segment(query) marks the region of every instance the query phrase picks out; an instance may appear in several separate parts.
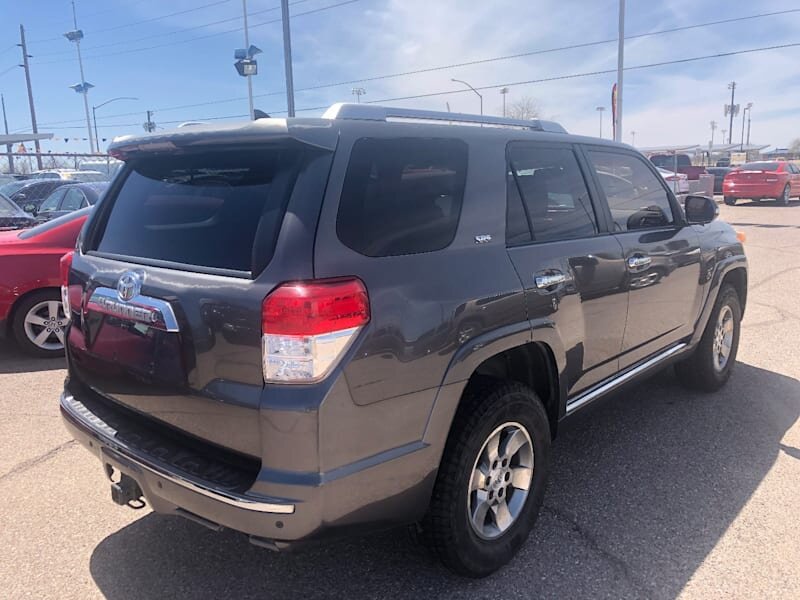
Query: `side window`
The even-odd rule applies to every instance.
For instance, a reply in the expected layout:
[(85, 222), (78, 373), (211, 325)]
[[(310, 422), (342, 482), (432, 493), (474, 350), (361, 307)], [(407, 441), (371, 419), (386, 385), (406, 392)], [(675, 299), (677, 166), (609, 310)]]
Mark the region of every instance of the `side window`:
[(78, 189), (72, 188), (68, 189), (61, 204), (61, 210), (67, 210), (72, 211), (82, 207), (85, 201), (85, 195)]
[(508, 178), (507, 243), (512, 245), (532, 240), (537, 241), (561, 240), (592, 236), (597, 233), (596, 218), (590, 201), (589, 194), (576, 157), (572, 149), (547, 147), (523, 143), (510, 144), (508, 151)]
[(346, 174), (337, 217), (337, 234), (344, 244), (363, 255), (377, 257), (428, 252), (443, 249), (454, 240), (461, 211), (466, 176), (468, 147), (463, 141), (454, 139), (419, 138), (376, 139), (363, 137), (354, 144)]
[(606, 197), (614, 224), (615, 231), (623, 231), (662, 227), (673, 223), (674, 219), (668, 193), (659, 177), (653, 173), (642, 159), (634, 155), (602, 151), (588, 151), (589, 156)]
[(47, 212), (57, 210), (60, 202), (65, 193), (64, 190), (57, 190), (49, 195), (41, 204), (37, 212)]

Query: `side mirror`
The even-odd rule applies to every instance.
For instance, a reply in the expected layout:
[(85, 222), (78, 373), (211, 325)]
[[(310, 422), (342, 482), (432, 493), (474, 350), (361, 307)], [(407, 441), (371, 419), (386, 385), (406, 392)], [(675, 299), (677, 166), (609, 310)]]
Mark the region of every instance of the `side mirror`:
[(33, 214), (35, 214), (36, 210), (36, 205), (32, 204), (27, 204), (23, 206), (23, 210), (28, 213)]
[(718, 216), (719, 212), (718, 206), (714, 200), (706, 196), (690, 195), (685, 198), (685, 212), (688, 224), (706, 224), (711, 222)]

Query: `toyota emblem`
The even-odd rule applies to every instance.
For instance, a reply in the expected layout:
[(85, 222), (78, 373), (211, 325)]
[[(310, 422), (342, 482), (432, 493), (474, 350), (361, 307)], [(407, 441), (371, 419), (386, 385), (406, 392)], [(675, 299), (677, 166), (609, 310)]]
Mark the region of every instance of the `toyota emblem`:
[(144, 277), (144, 273), (136, 271), (126, 271), (119, 279), (117, 285), (117, 294), (120, 300), (124, 302), (128, 302), (140, 294)]

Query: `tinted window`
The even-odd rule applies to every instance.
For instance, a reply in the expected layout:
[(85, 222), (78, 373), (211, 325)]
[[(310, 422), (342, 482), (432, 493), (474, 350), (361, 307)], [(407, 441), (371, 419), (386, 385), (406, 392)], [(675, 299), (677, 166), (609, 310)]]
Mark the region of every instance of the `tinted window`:
[(51, 211), (58, 210), (59, 204), (64, 195), (64, 190), (57, 190), (54, 192), (43, 201), (39, 207), (38, 212), (46, 212)]
[(752, 170), (773, 171), (777, 171), (781, 163), (775, 162), (750, 162), (742, 165), (739, 169), (744, 170)]
[(86, 205), (85, 201), (85, 197), (82, 191), (76, 188), (68, 188), (64, 196), (60, 209), (72, 211)]
[[(587, 188), (574, 153), (571, 149), (541, 147), (525, 144), (512, 144), (508, 150), (509, 166), (507, 228), (507, 242), (512, 243), (523, 241), (524, 233), (530, 239), (529, 222), (533, 232), (532, 239), (538, 241), (569, 239), (594, 235), (597, 230), (595, 217)], [(521, 208), (512, 209), (518, 202), (517, 198), (522, 198)]]
[(97, 250), (126, 256), (175, 262), (205, 267), (250, 271), (253, 264), (265, 265), (272, 255), (300, 153), (293, 150), (260, 148), (256, 150), (206, 153), (172, 157), (148, 157), (134, 162), (112, 204)]
[(6, 217), (15, 216), (19, 216), (20, 214), (24, 214), (13, 202), (1, 195), (0, 196), (0, 216)]
[(397, 139), (365, 139), (356, 141), (351, 155), (342, 192), (337, 219), (337, 233), (342, 242), (359, 253), (374, 257), (418, 253), (439, 250), (449, 245), (455, 236), (462, 205), (467, 165), (467, 146), (463, 141), (450, 139), (405, 138)]
[[(670, 170), (674, 170), (676, 157), (672, 155), (653, 155), (650, 159), (655, 166)], [(691, 166), (691, 162), (688, 156), (683, 154), (677, 154), (677, 167), (684, 167)]]
[(600, 184), (606, 196), (614, 224), (615, 231), (622, 231), (664, 226), (673, 222), (673, 216), (668, 194), (662, 182), (662, 178), (655, 174), (642, 159), (634, 155), (610, 152), (589, 151), (590, 159), (597, 173)]
[(30, 229), (25, 230), (17, 236), (21, 239), (26, 239), (34, 237), (51, 230), (78, 219), (84, 218), (91, 211), (91, 207), (87, 207), (87, 208), (64, 215), (36, 226)]

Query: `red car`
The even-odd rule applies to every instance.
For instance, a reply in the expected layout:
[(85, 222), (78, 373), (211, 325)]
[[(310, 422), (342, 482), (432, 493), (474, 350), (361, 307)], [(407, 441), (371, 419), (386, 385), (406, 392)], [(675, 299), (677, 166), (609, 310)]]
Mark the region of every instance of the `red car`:
[(20, 231), (0, 232), (0, 336), (9, 336), (14, 338), (22, 350), (32, 355), (43, 357), (54, 357), (63, 354), (64, 328), (66, 321), (62, 307), (60, 287), (61, 281), (59, 262), (62, 256), (73, 249), (78, 235), (90, 211), (90, 207), (63, 216), (33, 228)]
[(747, 163), (730, 171), (724, 178), (723, 183), (724, 202), (728, 205), (734, 205), (738, 199), (745, 198), (758, 201), (767, 198), (776, 199), (779, 204), (788, 205), (791, 197), (795, 196), (800, 198), (800, 168), (793, 164), (785, 161), (762, 161)]

